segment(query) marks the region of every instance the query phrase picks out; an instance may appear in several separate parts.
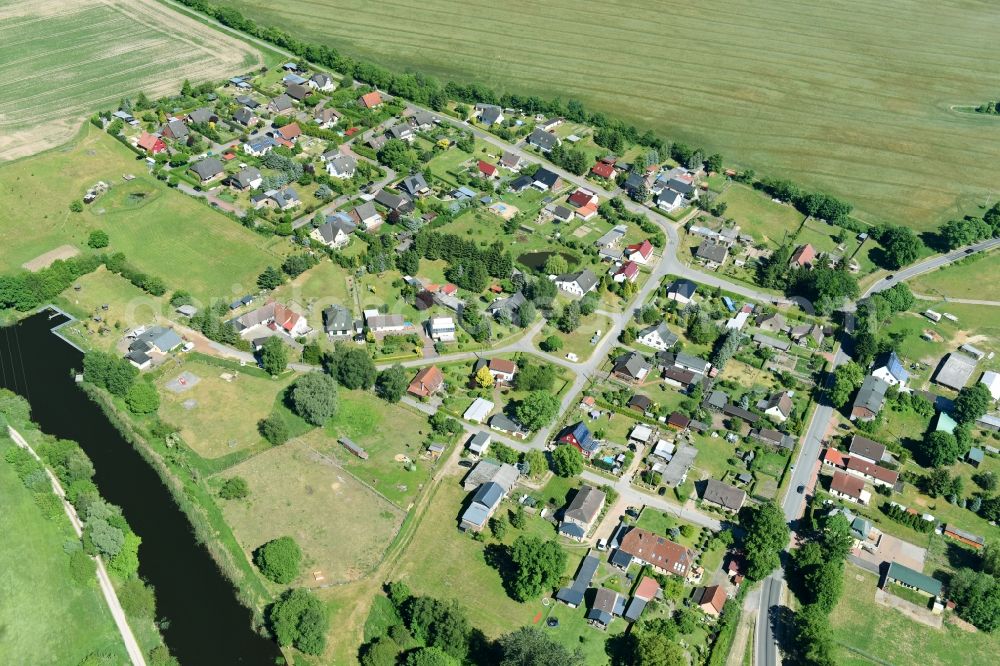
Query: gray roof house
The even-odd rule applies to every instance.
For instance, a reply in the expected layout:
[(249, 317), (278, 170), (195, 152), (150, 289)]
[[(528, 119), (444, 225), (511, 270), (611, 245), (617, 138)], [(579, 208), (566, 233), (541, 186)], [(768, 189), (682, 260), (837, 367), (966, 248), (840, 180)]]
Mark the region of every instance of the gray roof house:
[(604, 492), (589, 485), (584, 485), (577, 492), (564, 511), (563, 518), (559, 528), (560, 533), (578, 540), (583, 540), (599, 515), (605, 503), (606, 496)]
[(573, 295), (582, 296), (596, 288), (599, 281), (596, 275), (589, 268), (579, 272), (560, 275), (556, 277), (555, 283), (558, 288)]
[(422, 174), (415, 174), (404, 178), (398, 185), (401, 190), (412, 197), (417, 197), (428, 193), (430, 189)]
[(641, 381), (645, 379), (651, 367), (644, 357), (636, 352), (629, 352), (620, 356), (615, 360), (612, 372), (620, 378), (629, 381)]
[(673, 347), (678, 342), (679, 337), (668, 329), (666, 322), (662, 321), (660, 323), (651, 325), (639, 332), (637, 340), (643, 344), (658, 350), (664, 351)]
[(467, 531), (479, 531), (484, 528), (506, 494), (504, 488), (494, 481), (490, 481), (479, 486), (472, 498), (472, 502), (461, 516), (461, 529)]
[(272, 112), (279, 113), (292, 109), (294, 105), (293, 99), (284, 93), (271, 100), (268, 107)]
[(560, 139), (554, 134), (536, 127), (527, 139), (528, 143), (538, 148), (544, 152), (548, 152), (561, 144)]
[(519, 291), (511, 296), (504, 298), (497, 298), (486, 308), (486, 312), (493, 316), (497, 316), (502, 313), (511, 318), (519, 311), (521, 307), (527, 300), (523, 293)]
[(476, 104), (476, 110), (479, 114), (479, 118), (482, 123), (489, 126), (503, 121), (503, 114), (500, 106), (489, 104)]
[(414, 207), (412, 200), (405, 196), (393, 193), (382, 188), (374, 197), (373, 201), (393, 211), (404, 213), (412, 211)]
[(945, 356), (934, 377), (935, 382), (944, 386), (957, 390), (964, 387), (975, 370), (976, 362), (972, 357), (953, 351)]
[(191, 112), (188, 116), (189, 120), (194, 123), (206, 123), (218, 121), (218, 117), (210, 107), (202, 107)]
[(746, 492), (742, 490), (729, 485), (715, 479), (709, 479), (706, 483), (702, 496), (703, 500), (721, 507), (728, 510), (736, 512), (741, 509), (746, 498)]
[(257, 117), (249, 107), (242, 107), (235, 112), (233, 117), (236, 122), (245, 127), (249, 127), (257, 121)]
[(262, 175), (258, 169), (254, 167), (248, 167), (232, 175), (228, 178), (228, 182), (231, 186), (241, 190), (246, 190), (258, 187), (262, 184)]
[(698, 247), (695, 254), (696, 258), (707, 263), (705, 264), (720, 266), (724, 263), (728, 255), (729, 248), (724, 244), (719, 243), (706, 239)]
[(581, 563), (575, 578), (571, 586), (562, 588), (556, 593), (555, 598), (573, 608), (577, 608), (583, 603), (585, 591), (588, 589), (599, 566), (600, 562), (599, 558), (589, 553)]
[(354, 328), (354, 324), (352, 314), (346, 307), (334, 304), (323, 310), (322, 315), (323, 317), (324, 329), (329, 337), (338, 337), (352, 335)]
[(854, 401), (851, 412), (851, 420), (869, 421), (874, 419), (880, 411), (884, 403), (886, 393), (889, 388), (889, 384), (879, 378), (869, 375), (864, 381)]
[(176, 139), (183, 139), (189, 135), (189, 130), (187, 126), (183, 121), (175, 119), (165, 123), (161, 131), (164, 136)]
[(221, 162), (213, 156), (200, 161), (191, 166), (190, 170), (197, 175), (201, 182), (207, 182), (217, 177), (221, 176), (224, 172), (224, 168)]

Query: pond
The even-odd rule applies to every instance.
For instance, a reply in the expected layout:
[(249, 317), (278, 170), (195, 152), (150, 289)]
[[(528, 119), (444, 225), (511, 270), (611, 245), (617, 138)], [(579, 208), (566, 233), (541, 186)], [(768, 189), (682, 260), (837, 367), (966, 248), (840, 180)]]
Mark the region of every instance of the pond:
[[(105, 499), (121, 507), (125, 518), (141, 538), (139, 575), (156, 589), (158, 617), (165, 620), (163, 635), (170, 650), (184, 666), (199, 664), (274, 664), (280, 652), (274, 643), (261, 637), (251, 627), (251, 612), (239, 603), (234, 588), (223, 576), (205, 548), (197, 543), (190, 524), (157, 474), (111, 424), (98, 406), (76, 385), (70, 371), (82, 368), (82, 354), (52, 333), (50, 329), (66, 320), (62, 315), (50, 319), (48, 312), (39, 313), (11, 327), (0, 327), (0, 386), (20, 394), (30, 402), (32, 418), (46, 434), (77, 441), (93, 462), (96, 472), (94, 480)], [(58, 636), (58, 627), (53, 627), (54, 636)]]
[(544, 266), (548, 259), (557, 254), (561, 255), (566, 261), (571, 270), (579, 264), (579, 258), (573, 254), (567, 252), (545, 251), (536, 251), (522, 254), (517, 257), (517, 261), (521, 264), (532, 270), (541, 270)]

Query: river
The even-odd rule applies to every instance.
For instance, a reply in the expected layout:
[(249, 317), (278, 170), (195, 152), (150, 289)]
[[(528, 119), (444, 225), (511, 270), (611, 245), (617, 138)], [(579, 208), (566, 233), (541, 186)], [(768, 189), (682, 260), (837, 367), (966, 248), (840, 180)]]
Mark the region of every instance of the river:
[(141, 538), (139, 575), (156, 589), (158, 617), (169, 621), (163, 631), (166, 644), (183, 666), (243, 664), (273, 665), (280, 654), (276, 644), (253, 632), (250, 611), (240, 604), (232, 584), (225, 579), (205, 548), (197, 543), (190, 524), (157, 474), (108, 421), (101, 410), (75, 385), (70, 370), (82, 368), (82, 354), (49, 330), (66, 320), (61, 316), (49, 320), (48, 312), (35, 315), (12, 327), (0, 328), (0, 385), (24, 396), (31, 403), (32, 417), (45, 433), (79, 442), (96, 467), (95, 482), (106, 499), (122, 508), (125, 518)]

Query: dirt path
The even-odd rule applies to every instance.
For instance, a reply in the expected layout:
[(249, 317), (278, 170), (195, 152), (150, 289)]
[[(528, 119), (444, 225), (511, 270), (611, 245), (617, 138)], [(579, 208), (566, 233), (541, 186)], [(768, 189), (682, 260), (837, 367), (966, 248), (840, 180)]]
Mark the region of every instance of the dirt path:
[(71, 245), (62, 245), (39, 256), (23, 264), (22, 267), (31, 272), (35, 272), (48, 267), (52, 265), (55, 261), (68, 259), (79, 254), (79, 249)]
[[(145, 661), (143, 653), (128, 623), (123, 609), (105, 568), (102, 558), (95, 556), (97, 578), (101, 589), (124, 643), (130, 659), (134, 666), (145, 666)], [(82, 538), (83, 526), (71, 504), (65, 498), (65, 494), (58, 479), (46, 468), (46, 472), (49, 476), (54, 492), (62, 501), (63, 507), (77, 536)], [(8, 432), (15, 443), (29, 452), (35, 459), (40, 461), (39, 457), (19, 432), (8, 425)]]

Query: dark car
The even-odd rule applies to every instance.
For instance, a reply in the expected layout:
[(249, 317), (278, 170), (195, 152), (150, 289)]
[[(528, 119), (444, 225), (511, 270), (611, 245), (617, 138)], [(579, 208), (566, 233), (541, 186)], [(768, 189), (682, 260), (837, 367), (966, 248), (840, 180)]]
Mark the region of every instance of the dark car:
[(895, 278), (894, 274), (889, 274), (891, 275), (886, 276), (885, 280), (891, 280)]
[(459, 466), (470, 468), (473, 467), (473, 462), (471, 461), (466, 460), (462, 460), (458, 462)]
[(805, 485), (799, 485), (797, 488), (797, 492), (800, 494), (804, 494)]
[(848, 431), (851, 429), (849, 425), (845, 424), (840, 424), (838, 427), (843, 430), (847, 430)]
[(973, 248), (969, 248), (964, 251), (966, 255), (967, 254), (971, 254), (975, 252), (976, 250)]

